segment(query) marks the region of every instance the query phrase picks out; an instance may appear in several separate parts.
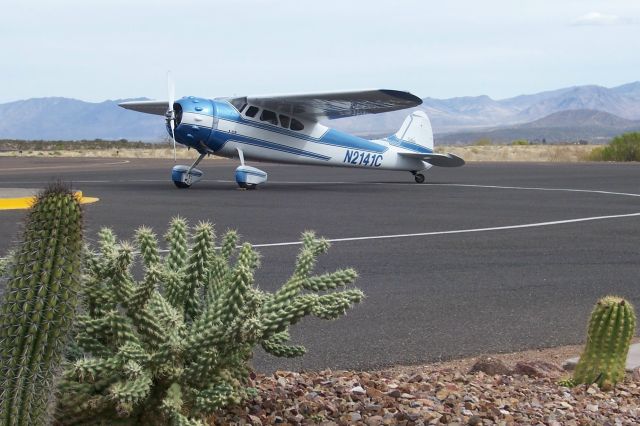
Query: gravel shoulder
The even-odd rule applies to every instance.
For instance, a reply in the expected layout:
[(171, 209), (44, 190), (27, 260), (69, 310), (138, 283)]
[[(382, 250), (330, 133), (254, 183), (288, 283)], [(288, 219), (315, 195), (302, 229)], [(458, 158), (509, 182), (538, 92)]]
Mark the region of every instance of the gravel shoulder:
[[(570, 389), (557, 384), (558, 380), (570, 375), (559, 367), (568, 358), (579, 354), (583, 346), (560, 347), (506, 354), (499, 354), (417, 366), (400, 366), (379, 371), (364, 372), (346, 371), (295, 372), (279, 371), (271, 375), (255, 375), (253, 383), (258, 395), (243, 408), (238, 408), (211, 419), (211, 424), (247, 424), (260, 425), (273, 424), (370, 425), (422, 425), (433, 424), (490, 425), (494, 424), (509, 425), (531, 424), (536, 425), (634, 425), (640, 423), (640, 372), (630, 374), (610, 392), (603, 392), (595, 386), (581, 386)], [(479, 360), (488, 358), (506, 366), (510, 371), (500, 375), (469, 371)]]

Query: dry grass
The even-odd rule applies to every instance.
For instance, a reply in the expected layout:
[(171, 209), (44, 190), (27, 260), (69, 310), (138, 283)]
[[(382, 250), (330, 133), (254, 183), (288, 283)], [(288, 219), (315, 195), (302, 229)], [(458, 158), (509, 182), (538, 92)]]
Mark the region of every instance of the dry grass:
[[(42, 150), (22, 151), (22, 153), (15, 151), (0, 152), (0, 156), (14, 156), (37, 157), (67, 157), (106, 158), (142, 158), (173, 159), (173, 151), (171, 148), (161, 147), (159, 148), (136, 148), (114, 149), (88, 149), (66, 150)], [(177, 158), (190, 159), (197, 157), (197, 151), (189, 150), (182, 148), (176, 149)]]
[(596, 146), (584, 145), (537, 145), (523, 146), (501, 145), (491, 145), (489, 146), (441, 146), (437, 148), (437, 152), (449, 152), (457, 155), (471, 162), (479, 161), (518, 162), (516, 161), (529, 162), (574, 162), (589, 161), (589, 155)]
[[(535, 145), (529, 146), (492, 145), (488, 146), (441, 146), (437, 147), (437, 152), (450, 152), (460, 156), (470, 162), (494, 161), (505, 162), (519, 161), (538, 162), (573, 162), (588, 161), (589, 154), (596, 146), (574, 145)], [(164, 146), (156, 148), (91, 149), (38, 150), (22, 151), (21, 155), (18, 151), (10, 151), (0, 152), (0, 156), (58, 157), (86, 157), (109, 158), (147, 158), (168, 159), (173, 158), (173, 150), (169, 147)], [(178, 148), (177, 153), (178, 158), (191, 159), (196, 156), (196, 151)]]

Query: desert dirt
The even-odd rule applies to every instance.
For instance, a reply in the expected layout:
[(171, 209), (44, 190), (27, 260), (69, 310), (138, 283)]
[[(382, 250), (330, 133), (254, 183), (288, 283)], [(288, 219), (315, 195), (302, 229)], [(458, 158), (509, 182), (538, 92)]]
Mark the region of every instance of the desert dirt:
[(491, 145), (487, 146), (437, 146), (437, 152), (449, 152), (459, 156), (470, 162), (478, 161), (487, 162), (493, 161), (554, 162), (575, 162), (588, 161), (588, 156), (595, 147), (594, 145), (530, 145), (526, 146), (500, 145)]
[[(436, 151), (441, 153), (450, 152), (459, 156), (470, 162), (510, 161), (547, 162), (574, 162), (587, 161), (589, 154), (595, 147), (594, 145), (537, 145), (523, 146), (501, 145), (491, 145), (489, 146), (437, 146)], [(23, 150), (21, 154), (17, 151), (10, 151), (0, 152), (1, 156), (57, 157), (85, 157), (108, 158), (149, 158), (168, 159), (173, 158), (173, 150), (165, 145), (157, 148), (92, 149), (62, 150), (35, 150), (29, 151)], [(179, 147), (176, 152), (179, 159), (194, 159), (198, 154), (194, 151)]]

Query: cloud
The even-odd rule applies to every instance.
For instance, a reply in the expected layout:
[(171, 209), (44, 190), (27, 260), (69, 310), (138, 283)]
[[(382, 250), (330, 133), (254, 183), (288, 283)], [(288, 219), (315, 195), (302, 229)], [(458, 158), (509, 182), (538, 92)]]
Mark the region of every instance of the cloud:
[(621, 17), (617, 15), (607, 14), (596, 12), (591, 12), (577, 18), (573, 20), (572, 25), (577, 26), (602, 26), (625, 25), (633, 23), (632, 19)]

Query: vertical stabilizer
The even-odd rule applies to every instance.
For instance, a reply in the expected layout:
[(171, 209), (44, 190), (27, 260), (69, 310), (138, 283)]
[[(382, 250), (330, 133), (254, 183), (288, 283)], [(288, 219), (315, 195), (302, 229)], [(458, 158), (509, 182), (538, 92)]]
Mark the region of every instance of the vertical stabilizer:
[(431, 124), (427, 114), (423, 111), (415, 111), (407, 117), (400, 129), (395, 135), (390, 138), (391, 143), (395, 142), (405, 148), (418, 152), (425, 151), (425, 147), (429, 152), (433, 152), (434, 143), (433, 142), (433, 134)]

